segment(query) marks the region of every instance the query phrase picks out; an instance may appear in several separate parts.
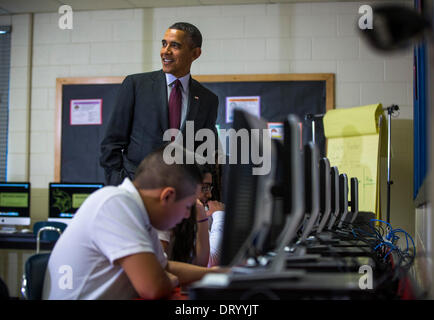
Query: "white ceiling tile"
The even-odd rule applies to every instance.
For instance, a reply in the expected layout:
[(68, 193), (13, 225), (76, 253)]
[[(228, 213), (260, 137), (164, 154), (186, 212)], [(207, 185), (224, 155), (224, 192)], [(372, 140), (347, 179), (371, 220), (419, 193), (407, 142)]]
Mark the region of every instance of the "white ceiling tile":
[(156, 7), (173, 7), (192, 6), (197, 6), (201, 5), (200, 0), (127, 0), (131, 3), (137, 7), (141, 8)]
[(133, 8), (136, 7), (127, 0), (60, 0), (63, 2), (71, 6), (73, 10), (100, 10), (121, 9)]
[[(174, 7), (199, 6), (212, 5), (224, 5), (257, 4), (262, 3), (266, 4), (275, 3), (285, 3), (322, 2), (354, 2), (354, 0), (0, 0), (0, 14), (34, 13), (49, 12), (57, 12), (59, 7), (64, 4), (71, 5), (72, 9), (77, 11), (90, 10), (105, 10), (120, 9), (143, 8)], [(393, 0), (382, 0), (385, 1), (395, 1)]]
[(0, 0), (0, 8), (7, 11), (11, 13), (20, 13), (41, 12), (56, 12), (62, 3), (56, 0)]

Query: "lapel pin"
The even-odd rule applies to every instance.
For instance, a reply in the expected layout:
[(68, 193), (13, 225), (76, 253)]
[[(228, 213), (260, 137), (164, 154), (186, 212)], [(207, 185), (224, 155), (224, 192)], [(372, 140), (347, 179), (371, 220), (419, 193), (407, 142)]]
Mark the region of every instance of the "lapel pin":
[(194, 96), (194, 99), (199, 100), (199, 97), (198, 96)]

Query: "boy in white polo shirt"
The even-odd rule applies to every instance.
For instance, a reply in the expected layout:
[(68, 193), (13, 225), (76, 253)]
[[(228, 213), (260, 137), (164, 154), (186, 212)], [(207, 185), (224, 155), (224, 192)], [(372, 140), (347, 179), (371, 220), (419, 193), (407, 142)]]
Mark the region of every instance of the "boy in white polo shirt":
[(186, 164), (177, 164), (167, 165), (163, 159), (163, 148), (146, 157), (138, 167), (134, 180), (125, 179), (119, 187), (108, 186), (92, 194), (82, 205), (71, 222), (57, 242), (51, 254), (44, 280), (43, 299), (132, 299), (136, 298), (155, 299), (167, 297), (178, 284), (185, 284), (198, 280), (207, 273), (215, 270), (179, 262), (167, 261), (163, 251), (155, 229), (167, 230), (172, 228), (183, 219), (188, 217), (199, 193), (202, 177), (196, 165)]

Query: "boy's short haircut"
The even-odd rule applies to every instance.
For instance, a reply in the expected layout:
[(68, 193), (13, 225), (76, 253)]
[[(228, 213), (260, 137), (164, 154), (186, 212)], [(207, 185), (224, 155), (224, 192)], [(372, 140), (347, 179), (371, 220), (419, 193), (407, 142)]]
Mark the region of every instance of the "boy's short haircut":
[[(136, 171), (134, 181), (137, 187), (141, 189), (154, 189), (168, 187), (173, 187), (176, 192), (176, 199), (177, 201), (192, 195), (196, 192), (197, 185), (201, 185), (203, 178), (201, 172), (197, 164), (166, 164), (163, 158), (164, 150), (165, 146), (149, 154), (139, 165)], [(183, 153), (188, 152), (183, 147)]]

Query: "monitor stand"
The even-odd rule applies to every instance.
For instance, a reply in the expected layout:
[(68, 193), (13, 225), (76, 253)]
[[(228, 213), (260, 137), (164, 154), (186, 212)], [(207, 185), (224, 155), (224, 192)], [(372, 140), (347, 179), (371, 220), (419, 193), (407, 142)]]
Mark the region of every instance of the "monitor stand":
[(291, 262), (303, 262), (316, 261), (321, 258), (321, 254), (308, 254), (307, 252), (307, 248), (306, 246), (302, 244), (298, 244), (293, 250), (290, 250), (290, 252), (285, 258), (286, 263)]

